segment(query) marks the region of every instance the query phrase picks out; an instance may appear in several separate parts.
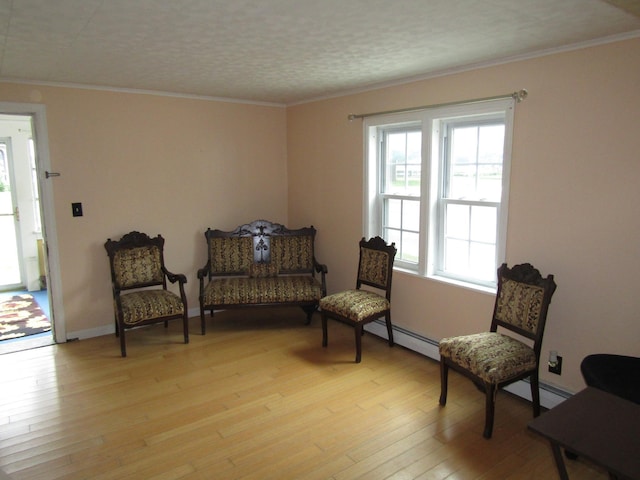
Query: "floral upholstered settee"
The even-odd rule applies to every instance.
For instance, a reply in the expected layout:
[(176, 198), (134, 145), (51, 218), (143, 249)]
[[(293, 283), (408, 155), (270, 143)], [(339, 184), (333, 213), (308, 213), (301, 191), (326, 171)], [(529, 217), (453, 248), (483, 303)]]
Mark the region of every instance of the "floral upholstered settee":
[(215, 310), (256, 306), (299, 306), (306, 312), (308, 324), (313, 313), (317, 310), (320, 299), (326, 295), (326, 266), (317, 262), (314, 253), (314, 243), (316, 230), (312, 227), (290, 230), (282, 225), (264, 220), (257, 220), (251, 223), (242, 225), (230, 232), (209, 228), (205, 233), (209, 260), (203, 269), (198, 270), (200, 312), (202, 333), (205, 334), (205, 311), (210, 311), (212, 317)]

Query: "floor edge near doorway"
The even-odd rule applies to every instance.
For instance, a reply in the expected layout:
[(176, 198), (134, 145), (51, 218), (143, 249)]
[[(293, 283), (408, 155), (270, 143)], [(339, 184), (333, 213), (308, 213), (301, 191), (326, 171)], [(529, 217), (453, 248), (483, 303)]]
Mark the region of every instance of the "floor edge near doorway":
[(21, 351), (48, 346), (55, 345), (52, 332), (48, 331), (39, 334), (8, 340), (4, 340), (0, 342), (0, 355), (19, 352)]
[[(44, 332), (16, 338), (0, 340), (0, 355), (10, 353), (14, 353), (25, 350), (53, 345), (56, 343), (53, 335), (53, 330), (49, 330)], [(51, 323), (50, 306), (47, 290), (30, 291), (24, 290), (16, 290), (4, 291), (0, 293), (0, 298), (24, 294), (29, 294), (33, 297), (40, 308)]]

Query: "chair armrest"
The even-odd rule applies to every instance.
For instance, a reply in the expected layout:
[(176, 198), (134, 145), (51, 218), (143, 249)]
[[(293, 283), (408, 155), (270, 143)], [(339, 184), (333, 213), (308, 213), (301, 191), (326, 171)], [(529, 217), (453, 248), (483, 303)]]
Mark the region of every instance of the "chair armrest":
[(328, 269), (326, 265), (327, 264), (323, 264), (317, 263), (314, 259), (314, 266), (315, 270), (317, 273), (326, 274), (328, 273)]
[(171, 283), (176, 283), (174, 282), (178, 281), (182, 284), (187, 283), (187, 280), (186, 275), (182, 274), (171, 274), (167, 276)]
[(122, 309), (122, 304), (121, 302), (120, 291), (116, 288), (115, 284), (112, 284), (112, 291), (114, 299), (115, 309), (115, 313), (116, 323), (119, 324), (119, 320), (123, 318)]
[(197, 270), (197, 278), (202, 281), (206, 277), (209, 275), (210, 267), (210, 261), (208, 261), (206, 265), (204, 267)]
[(176, 274), (169, 271), (168, 271), (165, 267), (164, 272), (168, 279), (171, 283), (175, 283), (177, 280), (181, 284), (187, 283), (187, 280), (186, 275), (182, 274)]
[(187, 309), (187, 301), (185, 293), (184, 285), (187, 281), (186, 275), (182, 274), (176, 274), (169, 271), (163, 266), (163, 271), (164, 273), (172, 284), (178, 281), (179, 285), (180, 296), (186, 312)]
[(204, 279), (208, 277), (210, 272), (210, 271), (211, 264), (210, 259), (203, 268), (197, 270), (197, 277), (199, 280), (199, 298), (202, 300), (204, 293)]
[(117, 307), (119, 308), (121, 304), (120, 293), (120, 291), (116, 288), (115, 284), (112, 283), (112, 294)]
[(326, 296), (326, 274), (328, 273), (328, 269), (326, 265), (320, 263), (314, 258), (313, 260), (315, 269), (315, 273), (316, 272), (321, 274), (322, 294), (323, 297)]

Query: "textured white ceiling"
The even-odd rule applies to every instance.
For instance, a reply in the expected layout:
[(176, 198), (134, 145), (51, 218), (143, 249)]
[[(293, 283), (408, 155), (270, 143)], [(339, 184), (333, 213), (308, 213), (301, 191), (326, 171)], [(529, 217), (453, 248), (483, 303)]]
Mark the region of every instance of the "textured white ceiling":
[(261, 102), (289, 104), (452, 70), (576, 45), (597, 40), (640, 35), (640, 20), (637, 0), (217, 0), (0, 0), (0, 79), (136, 89)]

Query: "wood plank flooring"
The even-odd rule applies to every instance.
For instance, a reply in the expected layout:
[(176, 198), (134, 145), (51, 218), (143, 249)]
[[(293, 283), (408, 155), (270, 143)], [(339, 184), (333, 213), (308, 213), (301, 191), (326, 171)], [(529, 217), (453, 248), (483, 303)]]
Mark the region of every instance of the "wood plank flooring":
[[(439, 368), (437, 362), (398, 346), (389, 349), (386, 341), (368, 333), (363, 338), (363, 363), (355, 364), (353, 330), (336, 322), (329, 323), (329, 348), (322, 348), (319, 315), (306, 327), (304, 313), (297, 309), (223, 311), (210, 320), (206, 336), (199, 335), (199, 319), (192, 319), (190, 345), (181, 344), (180, 322), (172, 322), (166, 331), (162, 325), (127, 332), (128, 358), (121, 358), (115, 335), (0, 355), (0, 469), (15, 480), (92, 479), (208, 480), (213, 479), (396, 479), (558, 479), (549, 444), (526, 429), (532, 411), (528, 402), (503, 392), (499, 393), (493, 439), (483, 440), (484, 396), (467, 380), (451, 371), (447, 407), (439, 407)], [(571, 479), (608, 479), (604, 471), (580, 459), (567, 462)]]

